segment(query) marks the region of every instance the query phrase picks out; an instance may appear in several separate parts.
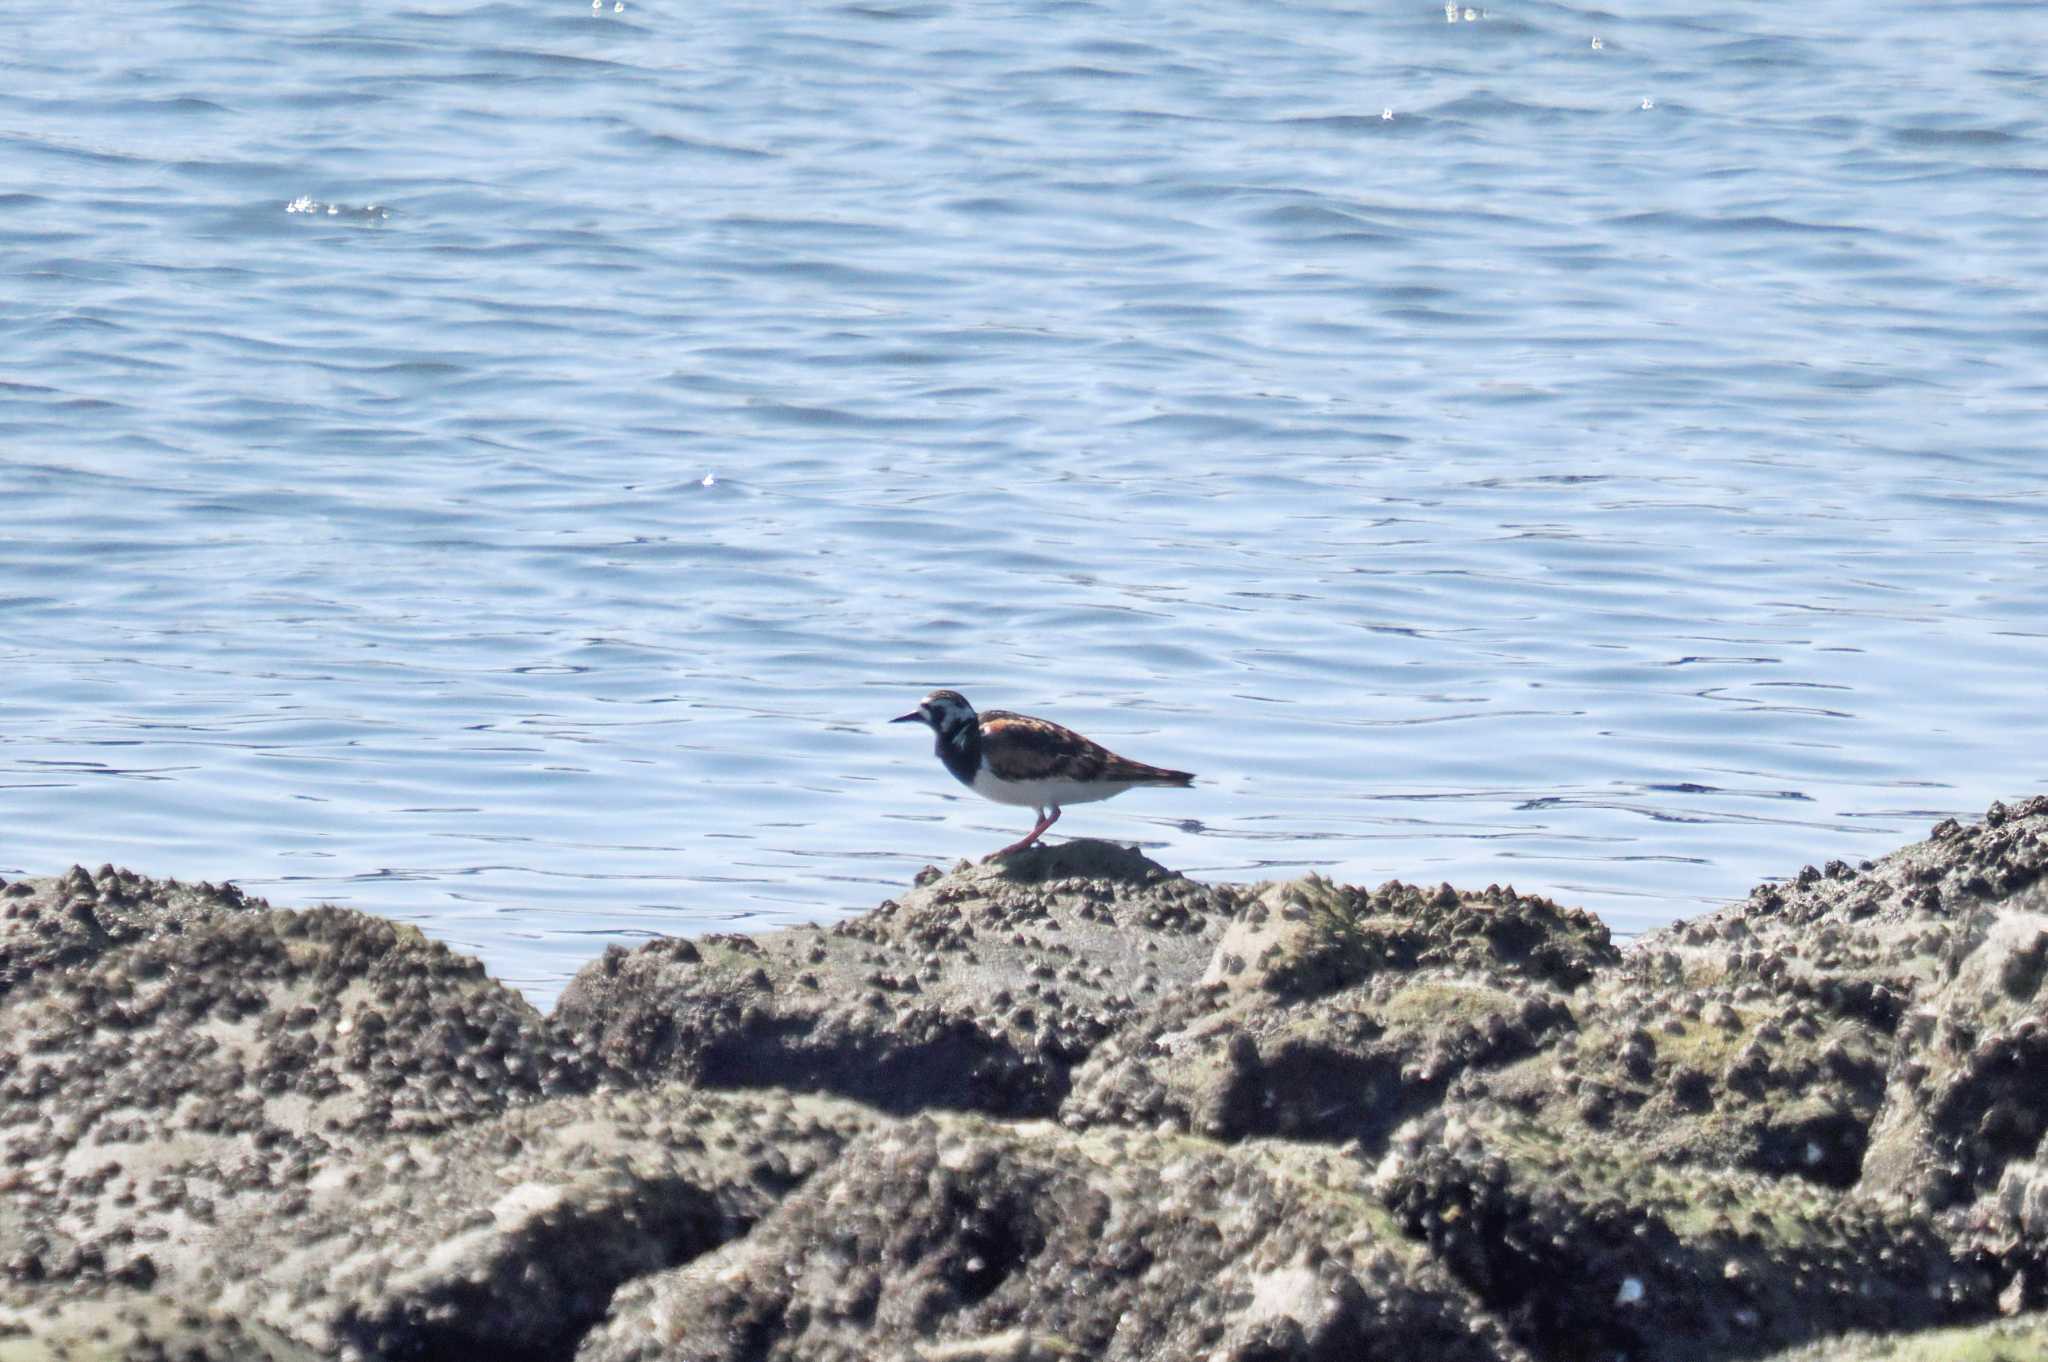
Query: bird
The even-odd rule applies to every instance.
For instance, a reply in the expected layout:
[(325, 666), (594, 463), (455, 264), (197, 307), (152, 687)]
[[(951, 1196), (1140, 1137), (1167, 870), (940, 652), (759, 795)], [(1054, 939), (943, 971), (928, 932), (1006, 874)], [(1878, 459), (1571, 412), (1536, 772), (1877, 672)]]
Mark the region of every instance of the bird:
[(922, 722), (934, 731), (936, 754), (951, 774), (977, 794), (1000, 804), (1033, 807), (1039, 820), (1025, 837), (983, 858), (986, 863), (1031, 847), (1059, 818), (1064, 805), (1103, 800), (1140, 786), (1189, 787), (1196, 778), (1192, 773), (1152, 766), (1120, 756), (1082, 735), (1046, 719), (999, 710), (979, 714), (959, 692), (941, 688), (925, 696), (916, 709), (889, 721), (893, 723)]

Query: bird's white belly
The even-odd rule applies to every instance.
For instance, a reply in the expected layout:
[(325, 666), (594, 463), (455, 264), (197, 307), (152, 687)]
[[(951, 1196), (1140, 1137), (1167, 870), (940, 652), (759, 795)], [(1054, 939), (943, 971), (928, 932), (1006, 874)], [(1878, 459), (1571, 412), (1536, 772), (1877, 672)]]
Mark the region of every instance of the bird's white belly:
[(1002, 804), (1038, 808), (1069, 805), (1106, 799), (1135, 787), (1131, 782), (1081, 782), (1063, 779), (1049, 779), (1011, 782), (997, 779), (984, 769), (977, 773), (971, 788), (983, 797)]

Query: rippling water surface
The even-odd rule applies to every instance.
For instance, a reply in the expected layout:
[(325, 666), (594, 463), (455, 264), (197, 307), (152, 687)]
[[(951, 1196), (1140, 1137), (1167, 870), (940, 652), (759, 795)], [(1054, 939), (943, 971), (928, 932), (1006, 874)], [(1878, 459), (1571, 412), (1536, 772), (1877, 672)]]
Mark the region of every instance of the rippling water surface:
[(1059, 831), (1129, 839), (1200, 877), (1508, 882), (1597, 908), (1624, 932), (1699, 910), (1810, 861), (1881, 854), (1943, 816), (2048, 787), (2042, 694), (2048, 647), (2048, 12), (2033, 4), (1812, 3), (1663, 7), (1066, 3), (252, 5), (140, 2), (107, 19), (16, 6), (0, 27), (0, 871), (47, 874), (79, 860), (241, 883), (280, 902), (340, 901), (415, 920), (543, 1000), (609, 939), (836, 917), (884, 898), (918, 869), (1014, 839), (1030, 815), (973, 800), (892, 717), (934, 685), (1061, 720), (1203, 783), (1070, 810)]

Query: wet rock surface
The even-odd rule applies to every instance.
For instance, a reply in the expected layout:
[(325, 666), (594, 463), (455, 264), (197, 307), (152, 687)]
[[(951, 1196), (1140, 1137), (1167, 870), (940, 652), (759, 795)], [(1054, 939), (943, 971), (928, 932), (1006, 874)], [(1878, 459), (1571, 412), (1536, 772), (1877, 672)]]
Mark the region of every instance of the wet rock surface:
[(2048, 1278), (2048, 800), (2030, 799), (1869, 864), (1810, 867), (1727, 908), (1617, 948), (1594, 917), (1507, 889), (1197, 884), (1125, 849), (1084, 840), (920, 878), (900, 896), (837, 926), (654, 943), (594, 960), (548, 1017), (413, 929), (340, 909), (278, 910), (226, 886), (179, 886), (108, 868), (0, 886), (0, 1358), (952, 1359), (1724, 1358), (2034, 1355)]

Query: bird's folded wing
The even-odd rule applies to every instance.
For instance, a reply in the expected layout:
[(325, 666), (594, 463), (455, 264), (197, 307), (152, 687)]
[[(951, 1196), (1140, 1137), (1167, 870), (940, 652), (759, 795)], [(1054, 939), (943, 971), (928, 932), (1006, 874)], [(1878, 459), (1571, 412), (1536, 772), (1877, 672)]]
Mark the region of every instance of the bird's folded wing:
[(1118, 760), (1107, 749), (1058, 724), (1024, 715), (996, 711), (981, 715), (981, 747), (986, 768), (1001, 780), (1018, 781), (1055, 779), (1090, 780), (1102, 778), (1109, 764)]
[(1185, 773), (1169, 771), (1124, 758), (1072, 730), (1043, 719), (994, 710), (981, 716), (980, 733), (983, 760), (988, 770), (1002, 780), (1025, 781), (1054, 779), (1114, 783), (1181, 783), (1188, 779)]

